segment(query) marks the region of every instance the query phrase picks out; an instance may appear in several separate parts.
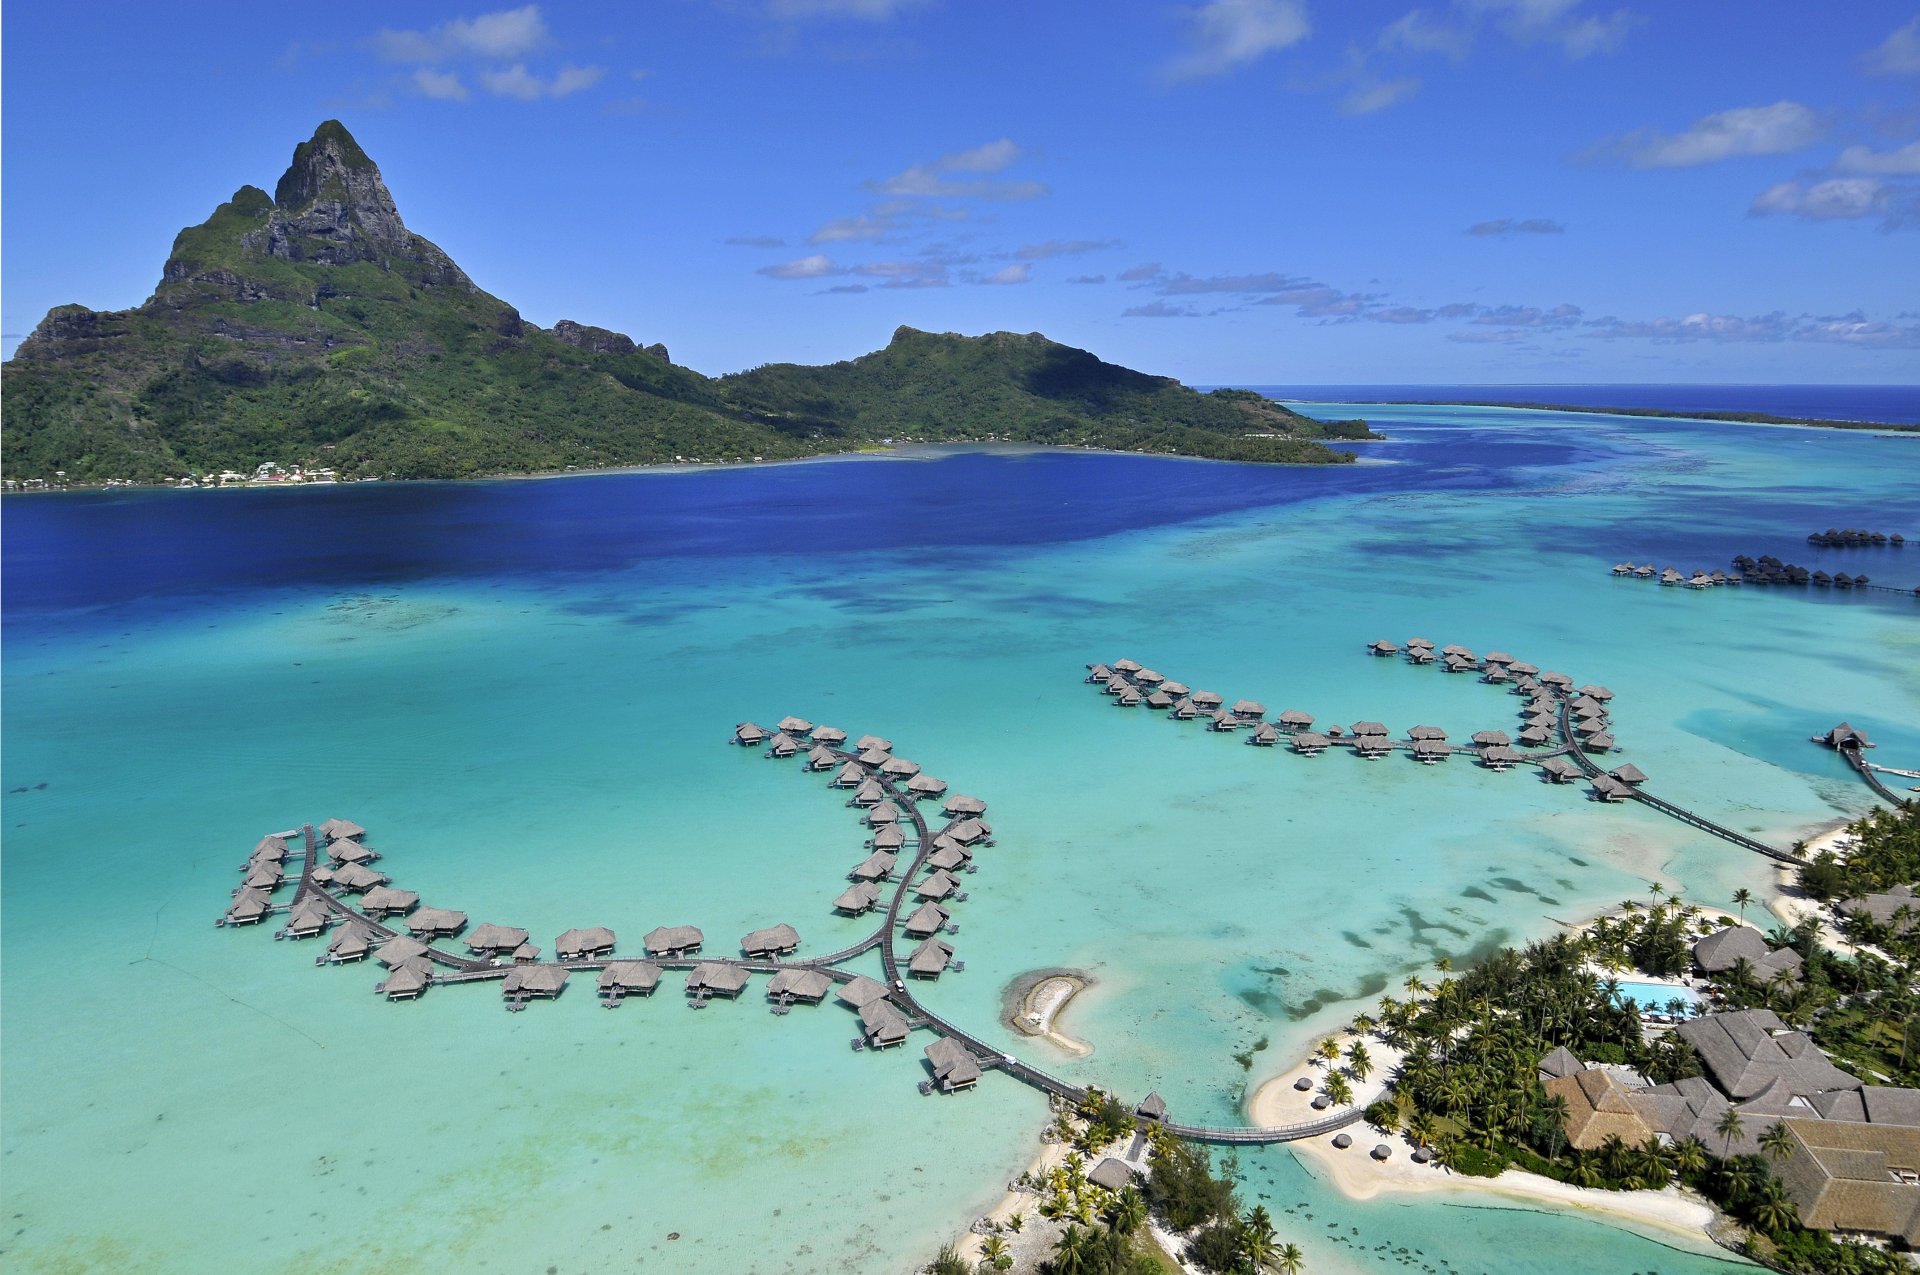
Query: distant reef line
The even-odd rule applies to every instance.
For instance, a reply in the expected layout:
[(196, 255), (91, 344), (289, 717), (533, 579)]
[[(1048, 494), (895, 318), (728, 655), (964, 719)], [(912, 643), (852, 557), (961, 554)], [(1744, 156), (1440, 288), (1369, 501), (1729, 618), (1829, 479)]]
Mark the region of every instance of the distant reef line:
[[(1697, 420), (1731, 423), (1798, 426), (1831, 429), (1920, 434), (1920, 424), (1786, 416), (1763, 413), (1711, 410), (1698, 411), (1481, 400), (1432, 399), (1370, 399), (1366, 400), (1341, 400), (1365, 406), (1447, 406), (1559, 412), (1664, 419)], [(1314, 400), (1292, 399), (1293, 402), (1310, 403)]]

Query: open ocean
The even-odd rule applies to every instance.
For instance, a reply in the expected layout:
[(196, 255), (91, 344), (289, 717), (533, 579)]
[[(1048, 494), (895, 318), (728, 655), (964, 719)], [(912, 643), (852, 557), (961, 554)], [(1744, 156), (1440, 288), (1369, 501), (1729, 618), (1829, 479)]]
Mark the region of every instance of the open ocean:
[[(931, 1007), (1055, 1073), (1137, 1098), (1157, 1087), (1181, 1121), (1238, 1123), (1243, 1087), (1290, 1065), (1313, 1037), (1431, 961), (1534, 938), (1659, 882), (1710, 902), (1771, 884), (1765, 862), (1638, 805), (1602, 806), (1533, 772), (1293, 756), (1126, 711), (1081, 683), (1084, 663), (1129, 655), (1183, 681), (1340, 721), (1510, 729), (1516, 701), (1491, 686), (1363, 654), (1378, 636), (1499, 649), (1613, 688), (1621, 749), (1666, 797), (1781, 844), (1868, 807), (1865, 785), (1807, 737), (1846, 717), (1880, 742), (1877, 761), (1920, 765), (1920, 602), (1893, 593), (1663, 588), (1606, 574), (1620, 558), (1716, 568), (1743, 550), (1920, 585), (1920, 549), (1812, 550), (1803, 536), (1835, 523), (1920, 533), (1920, 441), (1846, 432), (1577, 415), (1327, 403), (1314, 414), (1368, 417), (1388, 436), (1349, 468), (1274, 468), (1128, 456), (968, 448), (732, 470), (229, 492), (115, 492), (10, 498), (4, 504), (4, 926), (0, 962), (7, 1215), (0, 1262), (16, 1271), (290, 1272), (907, 1272), (992, 1203), (1036, 1148), (1045, 1102), (1003, 1075), (957, 1098), (921, 1097), (923, 1034), (884, 1056), (849, 1050), (857, 1020), (833, 1004), (768, 1015), (759, 978), (739, 1002), (688, 1014), (671, 974), (656, 998), (602, 1012), (588, 982), (510, 1016), (491, 987), (440, 987), (411, 1005), (380, 1001), (373, 967), (314, 968), (317, 946), (213, 927), (261, 834), (337, 815), (364, 823), (397, 883), (481, 920), (528, 927), (544, 948), (567, 926), (610, 924), (627, 952), (655, 924), (696, 923), (719, 952), (751, 928), (786, 920), (820, 953), (868, 929), (828, 910), (864, 849), (852, 815), (818, 778), (726, 743), (734, 722), (794, 715), (893, 738), (900, 753), (990, 804), (998, 845), (981, 853), (954, 945), (968, 967), (922, 992)], [(1585, 1219), (1466, 1194), (1350, 1204), (1277, 1147), (1241, 1152), (1244, 1187), (1320, 1272), (1487, 1271), (1706, 1272), (1727, 1262)], [(1096, 1053), (1070, 1061), (997, 1025), (1002, 989), (1025, 970), (1082, 967), (1097, 980), (1061, 1023)], [(1859, 415), (1846, 390), (1794, 410)], [(1250, 1073), (1231, 1056), (1267, 1036)]]

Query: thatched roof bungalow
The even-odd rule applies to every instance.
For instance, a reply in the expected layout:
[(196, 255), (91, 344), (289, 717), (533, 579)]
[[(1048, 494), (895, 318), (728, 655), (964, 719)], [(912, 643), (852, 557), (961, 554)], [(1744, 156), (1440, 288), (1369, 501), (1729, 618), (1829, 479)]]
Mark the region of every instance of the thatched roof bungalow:
[(365, 891), (360, 901), (362, 911), (370, 917), (386, 917), (406, 914), (419, 904), (419, 895), (415, 892), (388, 886), (377, 886)]
[(742, 950), (749, 958), (760, 958), (789, 954), (796, 950), (801, 940), (796, 930), (790, 924), (780, 923), (773, 926), (755, 930), (744, 936), (741, 941)]
[(720, 996), (735, 998), (747, 986), (750, 976), (748, 971), (738, 966), (717, 962), (705, 962), (696, 966), (689, 974), (686, 985), (687, 994), (696, 997)]
[(850, 872), (850, 879), (860, 882), (876, 882), (885, 880), (893, 873), (897, 857), (891, 852), (876, 850)]
[(858, 1012), (863, 1026), (863, 1034), (870, 1048), (880, 1049), (901, 1045), (907, 1038), (909, 1030), (905, 1017), (892, 1005), (882, 998), (861, 1005)]
[(643, 948), (652, 957), (681, 958), (699, 951), (704, 942), (704, 936), (700, 928), (690, 925), (658, 926), (643, 936)]
[(610, 962), (601, 970), (598, 980), (599, 990), (604, 994), (624, 995), (631, 994), (651, 994), (658, 986), (663, 976), (662, 968), (650, 961), (636, 960), (619, 960)]
[(615, 931), (603, 926), (568, 929), (556, 938), (556, 957), (561, 960), (586, 959), (608, 955), (614, 950), (616, 943)]
[(424, 960), (415, 959), (393, 967), (384, 981), (376, 985), (375, 991), (385, 994), (390, 1001), (417, 999), (428, 987), (432, 979), (431, 968)]
[(929, 1062), (935, 1086), (943, 1093), (952, 1093), (975, 1086), (981, 1077), (981, 1071), (977, 1060), (965, 1047), (943, 1036), (925, 1047), (924, 1052)]
[(365, 836), (367, 831), (364, 827), (349, 820), (331, 818), (320, 824), (317, 830), (320, 837), (329, 842), (342, 839), (358, 839)]
[(840, 987), (837, 998), (857, 1010), (877, 1001), (883, 1001), (888, 994), (885, 986), (877, 980), (865, 975), (858, 975)]
[(809, 1004), (819, 1004), (833, 987), (833, 979), (824, 972), (812, 969), (785, 968), (776, 972), (770, 980), (766, 990), (767, 999), (779, 1002), (796, 1001)]
[(870, 910), (877, 904), (879, 897), (879, 887), (871, 881), (862, 881), (851, 886), (833, 901), (832, 905), (836, 911), (849, 915), (860, 915)]
[(466, 913), (442, 908), (425, 907), (418, 909), (400, 923), (408, 932), (421, 937), (435, 937), (450, 936), (459, 932), (468, 922)]
[(928, 937), (910, 954), (907, 965), (911, 976), (919, 978), (938, 978), (952, 961), (954, 948), (937, 938)]
[(924, 938), (940, 932), (947, 924), (951, 914), (936, 903), (928, 901), (921, 904), (906, 920), (905, 932), (909, 937)]
[(567, 982), (569, 971), (561, 966), (546, 963), (512, 967), (502, 981), (502, 994), (509, 999), (519, 999), (537, 997), (552, 999), (558, 996)]

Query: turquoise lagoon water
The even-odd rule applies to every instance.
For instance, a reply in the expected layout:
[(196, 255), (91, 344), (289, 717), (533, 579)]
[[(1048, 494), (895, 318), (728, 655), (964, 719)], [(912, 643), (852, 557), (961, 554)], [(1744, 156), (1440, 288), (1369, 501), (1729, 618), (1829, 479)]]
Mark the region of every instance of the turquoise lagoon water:
[[(1130, 655), (1187, 682), (1336, 720), (1510, 728), (1515, 700), (1474, 681), (1361, 654), (1380, 635), (1497, 648), (1614, 688), (1621, 749), (1665, 795), (1781, 843), (1867, 806), (1863, 785), (1807, 737), (1845, 716), (1877, 738), (1890, 765), (1920, 759), (1920, 630), (1911, 598), (1727, 589), (1695, 594), (1606, 576), (1620, 557), (1716, 566), (1737, 550), (1819, 560), (1802, 536), (1834, 522), (1920, 529), (1919, 443), (1840, 433), (1409, 406), (1365, 409), (1393, 437), (1338, 473), (1113, 456), (1000, 452), (538, 482), (26, 498), (5, 505), (4, 1261), (26, 1271), (380, 1270), (411, 1263), (487, 1272), (908, 1270), (991, 1202), (1035, 1147), (1045, 1104), (1004, 1077), (956, 1100), (921, 1097), (919, 1052), (853, 1053), (854, 1019), (834, 1006), (770, 1017), (758, 995), (688, 1014), (674, 991), (606, 1013), (583, 988), (514, 1016), (485, 988), (443, 988), (408, 1006), (380, 1002), (372, 968), (314, 969), (311, 947), (211, 926), (259, 834), (339, 813), (367, 824), (394, 877), (432, 902), (551, 936), (572, 925), (612, 924), (629, 947), (653, 924), (698, 923), (717, 951), (750, 928), (786, 919), (820, 952), (862, 932), (827, 909), (862, 849), (851, 813), (813, 777), (724, 744), (733, 722), (792, 714), (888, 736), (935, 775), (990, 800), (997, 836), (957, 913), (964, 970), (926, 991), (929, 1004), (1054, 1072), (1137, 1096), (1158, 1087), (1182, 1120), (1234, 1121), (1244, 1091), (1366, 1000), (1434, 961), (1538, 936), (1659, 882), (1709, 902), (1770, 883), (1764, 863), (1638, 806), (1604, 807), (1526, 772), (1290, 756), (1113, 706), (1079, 681), (1084, 662)], [(1538, 1269), (1704, 1271), (1721, 1263), (1622, 1230), (1470, 1196), (1354, 1205), (1320, 1184), (1282, 1147), (1242, 1153), (1246, 1193), (1266, 1200), (1317, 1271)], [(1095, 1052), (1070, 1061), (997, 1025), (1004, 985), (1037, 966), (1081, 967), (1097, 981), (1063, 1023)], [(1920, 583), (1920, 558), (1883, 551), (1867, 569), (1886, 583)], [(1266, 1036), (1251, 1073), (1231, 1057)]]

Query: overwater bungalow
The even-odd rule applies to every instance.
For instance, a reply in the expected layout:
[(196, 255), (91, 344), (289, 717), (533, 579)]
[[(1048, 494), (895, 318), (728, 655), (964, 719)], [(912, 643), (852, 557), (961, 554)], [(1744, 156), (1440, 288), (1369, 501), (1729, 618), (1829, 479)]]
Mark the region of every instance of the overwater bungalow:
[(1685, 577), (1676, 569), (1670, 566), (1660, 572), (1659, 583), (1664, 587), (1670, 587), (1684, 584)]
[(1154, 1090), (1136, 1107), (1134, 1115), (1142, 1120), (1157, 1123), (1164, 1123), (1167, 1117), (1167, 1106), (1164, 1099)]
[(952, 961), (953, 947), (934, 937), (929, 937), (914, 949), (908, 960), (908, 969), (910, 976), (918, 978), (938, 978)]
[(705, 998), (713, 996), (737, 998), (750, 981), (749, 971), (734, 965), (716, 962), (706, 962), (695, 966), (689, 974), (686, 984), (686, 993), (692, 997)]
[(1844, 747), (1871, 748), (1875, 746), (1863, 732), (1843, 721), (1818, 738), (1828, 746), (1837, 749)]
[(1171, 711), (1170, 716), (1178, 720), (1191, 720), (1199, 714), (1199, 707), (1190, 697), (1177, 700)]
[(650, 956), (677, 959), (699, 952), (705, 937), (699, 928), (691, 925), (659, 926), (643, 935), (643, 948)]
[(814, 747), (809, 751), (806, 759), (805, 768), (811, 771), (823, 771), (835, 769), (842, 764), (839, 755), (832, 749), (822, 745)]
[(366, 863), (378, 858), (376, 854), (357, 841), (348, 838), (328, 844), (326, 851), (327, 855), (335, 864)]
[(857, 788), (872, 781), (870, 773), (866, 768), (855, 762), (849, 762), (838, 771), (830, 782), (830, 787), (841, 788)]
[(650, 995), (658, 986), (663, 976), (662, 968), (650, 961), (634, 960), (610, 961), (601, 971), (598, 980), (598, 988), (602, 995), (616, 999), (629, 995)]
[(1224, 696), (1210, 691), (1201, 690), (1193, 693), (1191, 698), (1196, 707), (1204, 711), (1212, 711), (1221, 708), (1224, 703)]
[(1441, 655), (1461, 656), (1471, 658), (1472, 653), (1469, 649), (1457, 644), (1448, 644), (1440, 648)]
[(317, 830), (319, 836), (328, 842), (345, 839), (358, 839), (365, 836), (367, 829), (349, 820), (331, 818), (320, 824)]
[(1615, 738), (1609, 733), (1603, 733), (1592, 734), (1582, 742), (1584, 749), (1591, 752), (1603, 752), (1611, 750), (1616, 744)]
[(1522, 719), (1522, 728), (1538, 729), (1551, 732), (1558, 726), (1558, 717), (1555, 713), (1539, 711), (1525, 713)]
[(1655, 574), (1655, 568), (1650, 562), (1634, 568), (1633, 575), (1637, 578), (1644, 579), (1653, 577)]
[(943, 1036), (925, 1047), (923, 1051), (929, 1062), (934, 1085), (941, 1093), (951, 1093), (974, 1087), (982, 1076), (978, 1061), (965, 1047)]
[(1445, 760), (1453, 750), (1442, 742), (1422, 739), (1414, 742), (1412, 752), (1415, 759), (1423, 764), (1434, 764)]
[(936, 777), (923, 773), (913, 777), (906, 785), (907, 792), (916, 798), (929, 799), (936, 798), (947, 791), (948, 785)]
[(884, 825), (898, 823), (902, 816), (899, 806), (889, 799), (872, 806), (865, 814), (864, 821), (871, 827), (877, 828)]
[(868, 779), (859, 786), (851, 800), (851, 805), (871, 807), (887, 801), (887, 789), (876, 780)]
[(373, 952), (375, 959), (390, 967), (395, 967), (409, 961), (426, 957), (428, 946), (419, 940), (408, 936), (397, 936), (386, 941)]
[(491, 923), (483, 923), (468, 933), (464, 941), (469, 950), (476, 955), (497, 955), (509, 953), (527, 941), (529, 936), (525, 929), (503, 926)]
[(990, 825), (978, 819), (966, 819), (955, 823), (943, 834), (962, 846), (970, 846), (987, 838), (991, 831)]
[(1262, 703), (1246, 699), (1240, 699), (1234, 704), (1231, 710), (1234, 716), (1244, 719), (1258, 719), (1264, 717), (1266, 710)]
[(890, 757), (879, 766), (880, 774), (896, 779), (906, 779), (918, 774), (921, 769), (918, 764), (908, 759), (897, 757)]
[(1130, 675), (1141, 671), (1143, 666), (1130, 659), (1122, 659), (1114, 662), (1113, 667), (1117, 672)]
[(1409, 662), (1419, 666), (1434, 663), (1437, 657), (1431, 649), (1423, 648), (1409, 648), (1406, 653)]
[(1552, 738), (1551, 732), (1546, 727), (1529, 725), (1518, 731), (1517, 741), (1521, 746), (1530, 747), (1539, 747), (1548, 744)]
[(877, 904), (879, 897), (879, 888), (874, 882), (862, 881), (851, 886), (833, 901), (832, 907), (840, 913), (848, 915), (860, 915), (870, 910)]
[(1162, 690), (1156, 690), (1146, 697), (1145, 703), (1150, 709), (1163, 710), (1170, 708), (1174, 702), (1174, 698)]
[(1563, 689), (1570, 689), (1573, 684), (1573, 680), (1568, 674), (1552, 671), (1539, 673), (1539, 680), (1542, 684)]
[(1246, 723), (1223, 708), (1212, 712), (1208, 730), (1219, 732), (1230, 732), (1238, 729)]
[(1611, 568), (1611, 574), (1615, 576), (1627, 576), (1631, 574), (1634, 569), (1634, 564), (1627, 562), (1622, 562)]
[(274, 860), (252, 865), (246, 873), (243, 882), (245, 888), (271, 891), (283, 882), (285, 875), (282, 865)]
[[(588, 959), (610, 955), (616, 946), (615, 931), (603, 926), (568, 929), (556, 938), (556, 958), (562, 960)], [(691, 931), (693, 938), (693, 948), (697, 949), (700, 938), (699, 931), (691, 927), (675, 927)]]
[(1280, 730), (1275, 724), (1263, 722), (1248, 736), (1248, 743), (1257, 746), (1271, 746), (1277, 743), (1280, 737)]
[(857, 882), (876, 882), (888, 880), (895, 868), (896, 856), (891, 852), (876, 850), (852, 870), (849, 875), (851, 879)]
[(1110, 680), (1103, 689), (1105, 694), (1115, 696), (1122, 695), (1133, 689), (1132, 683), (1123, 677), (1116, 676)]
[(927, 859), (928, 866), (935, 869), (951, 872), (963, 869), (971, 860), (971, 852), (965, 848), (954, 844), (947, 844), (934, 850)]
[(334, 874), (334, 884), (343, 889), (355, 892), (364, 892), (389, 882), (388, 877), (361, 864), (350, 864), (337, 869)]
[(310, 880), (319, 885), (330, 887), (334, 879), (332, 868), (323, 862), (317, 864), (309, 876)]
[(735, 729), (735, 742), (743, 746), (753, 747), (765, 743), (773, 734), (752, 722), (738, 723)]
[(1609, 773), (1612, 777), (1624, 783), (1637, 786), (1646, 782), (1648, 777), (1642, 770), (1632, 763), (1627, 763), (1612, 769)]
[(269, 859), (276, 861), (283, 860), (292, 853), (285, 838), (270, 835), (261, 839), (250, 853), (249, 864)]
[(1494, 745), (1481, 748), (1479, 755), (1482, 764), (1490, 769), (1502, 771), (1524, 760), (1523, 755), (1508, 745)]
[(1512, 741), (1509, 735), (1505, 732), (1497, 730), (1478, 731), (1471, 737), (1474, 744), (1482, 747), (1510, 745)]
[(346, 963), (364, 960), (370, 954), (373, 944), (373, 935), (364, 926), (349, 922), (336, 932), (328, 944), (327, 959), (335, 963)]
[(922, 900), (938, 901), (947, 898), (957, 891), (960, 882), (945, 870), (936, 870), (914, 887), (915, 896)]
[(1090, 684), (1103, 684), (1113, 676), (1113, 670), (1105, 664), (1096, 663), (1088, 666), (1089, 671), (1087, 676), (1084, 680)]
[(1371, 721), (1361, 721), (1353, 724), (1350, 733), (1356, 738), (1371, 736), (1385, 737), (1389, 735), (1388, 728), (1382, 723)]
[(293, 939), (301, 939), (318, 935), (324, 931), (332, 916), (331, 911), (318, 898), (310, 898), (292, 906), (284, 930), (286, 937)]
[(1177, 700), (1191, 694), (1191, 688), (1184, 683), (1168, 679), (1160, 684), (1159, 691)]
[(1508, 663), (1508, 671), (1519, 677), (1537, 677), (1541, 671), (1538, 667), (1530, 663), (1522, 661), (1516, 661)]
[(1325, 735), (1309, 731), (1299, 731), (1292, 736), (1290, 744), (1294, 752), (1304, 755), (1315, 756), (1325, 751), (1331, 742)]
[(836, 747), (845, 743), (848, 737), (846, 731), (831, 726), (819, 725), (814, 727), (810, 733), (810, 738), (818, 744)]
[(1149, 669), (1142, 669), (1133, 675), (1133, 681), (1138, 685), (1157, 686), (1164, 682), (1165, 678), (1159, 672)]
[(773, 926), (755, 930), (744, 936), (740, 942), (744, 954), (750, 958), (763, 958), (794, 953), (802, 939), (790, 924), (780, 923)]
[(1586, 719), (1575, 722), (1575, 730), (1583, 736), (1594, 737), (1608, 732), (1608, 724), (1604, 718), (1598, 719)]
[(1609, 775), (1601, 775), (1593, 778), (1591, 784), (1594, 794), (1602, 801), (1610, 802), (1623, 799), (1632, 795), (1632, 788), (1627, 784)]
[(1139, 707), (1142, 703), (1143, 698), (1137, 689), (1129, 687), (1116, 698), (1115, 702), (1116, 706), (1127, 708)]
[(1605, 706), (1597, 699), (1583, 693), (1569, 701), (1569, 707), (1576, 711), (1590, 710), (1605, 711)]
[(1304, 730), (1311, 727), (1315, 720), (1313, 715), (1302, 711), (1289, 709), (1282, 712), (1275, 719), (1279, 726), (1290, 731)]
[(369, 917), (380, 918), (404, 915), (412, 910), (420, 902), (417, 892), (386, 886), (378, 886), (365, 891), (360, 901), (361, 910)]
[(1409, 650), (1418, 649), (1432, 650), (1435, 644), (1431, 640), (1416, 636), (1407, 639), (1405, 645)]
[(905, 831), (899, 824), (890, 824), (877, 829), (868, 843), (870, 848), (896, 853), (904, 847), (908, 836)]
[(1447, 656), (1443, 663), (1444, 671), (1453, 674), (1463, 674), (1479, 671), (1479, 666), (1474, 660), (1461, 656)]
[(788, 968), (777, 971), (769, 982), (766, 992), (768, 1000), (781, 1004), (796, 1002), (818, 1005), (833, 987), (833, 979), (821, 970)]
[(530, 943), (524, 943), (513, 950), (511, 958), (514, 964), (530, 964), (539, 961), (541, 949), (537, 946)]
[(1447, 738), (1445, 731), (1439, 728), (1425, 725), (1418, 725), (1409, 729), (1408, 738), (1413, 741), (1443, 741)]
[[(909, 1031), (907, 1021), (895, 1007), (883, 999), (868, 1002), (858, 1007), (865, 1040), (869, 1048), (882, 1049), (902, 1044), (907, 1038)], [(842, 989), (841, 996), (845, 997), (846, 989)]]
[(798, 736), (807, 734), (812, 730), (813, 724), (806, 719), (795, 716), (788, 716), (781, 719), (777, 726), (780, 732)]
[(1371, 654), (1378, 657), (1387, 657), (1397, 654), (1400, 649), (1398, 645), (1390, 641), (1382, 639), (1374, 642), (1369, 645), (1368, 649)]
[(801, 748), (798, 740), (783, 732), (774, 736), (769, 745), (767, 756), (780, 759), (788, 758), (797, 754)]
[(513, 967), (501, 982), (503, 996), (510, 1001), (537, 997), (551, 999), (556, 998), (564, 988), (570, 972), (564, 967), (548, 963)]
[(1392, 744), (1389, 738), (1384, 735), (1367, 734), (1354, 736), (1353, 748), (1356, 755), (1369, 760), (1382, 758), (1392, 751)]
[(874, 769), (878, 769), (891, 759), (891, 753), (885, 750), (871, 749), (860, 751), (856, 759), (861, 765)]
[(1485, 657), (1485, 662), (1489, 665), (1512, 665), (1514, 657), (1503, 651), (1491, 651)]
[(430, 965), (424, 959), (416, 959), (399, 964), (391, 969), (386, 979), (375, 987), (376, 992), (384, 993), (390, 1001), (417, 999), (428, 987), (432, 978)]
[(464, 912), (432, 907), (424, 907), (417, 910), (400, 923), (407, 931), (416, 936), (426, 938), (450, 936), (457, 933), (467, 925), (468, 917)]
[(950, 920), (950, 911), (930, 901), (921, 904), (906, 920), (904, 931), (909, 938), (925, 938), (940, 932)]
[(950, 815), (968, 815), (973, 816), (983, 814), (988, 804), (980, 798), (964, 795), (955, 795), (947, 799), (943, 806), (943, 810)]
[(877, 1001), (883, 1001), (888, 994), (885, 985), (867, 975), (858, 975), (841, 986), (837, 994), (839, 1000), (857, 1010)]

